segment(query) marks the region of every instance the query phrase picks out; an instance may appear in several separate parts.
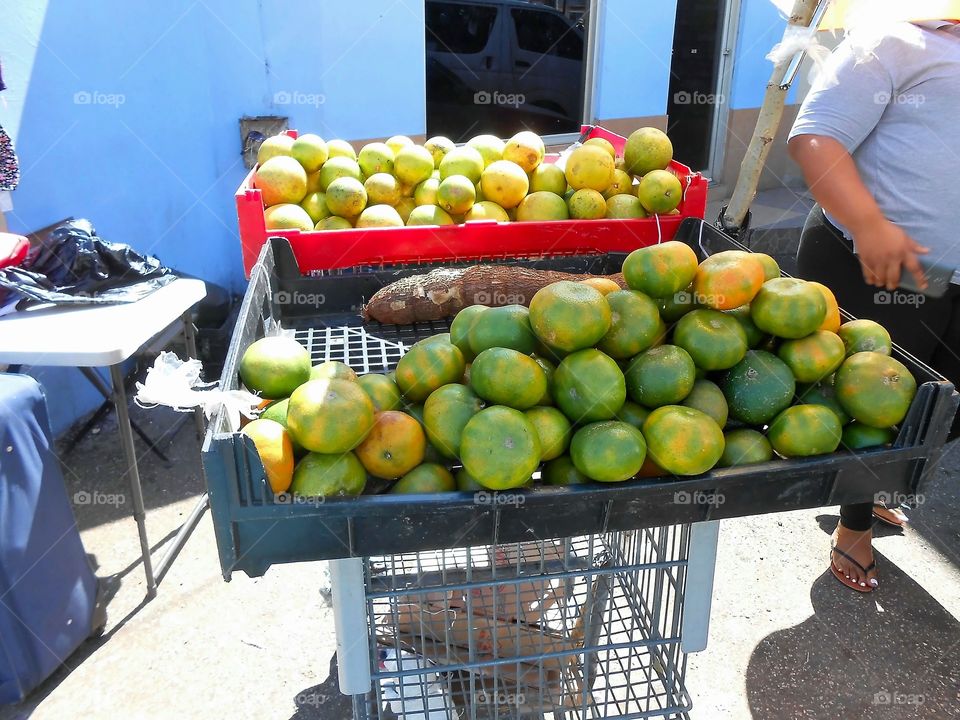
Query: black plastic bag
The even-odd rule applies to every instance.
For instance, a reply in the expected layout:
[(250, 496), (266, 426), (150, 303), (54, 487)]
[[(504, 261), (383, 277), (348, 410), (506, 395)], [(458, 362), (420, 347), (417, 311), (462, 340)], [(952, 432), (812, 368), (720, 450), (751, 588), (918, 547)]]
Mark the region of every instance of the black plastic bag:
[(141, 255), (125, 244), (109, 242), (97, 236), (89, 220), (79, 219), (64, 223), (52, 231), (48, 240), (32, 250), (21, 267), (0, 268), (0, 287), (23, 296), (31, 302), (60, 304), (101, 304), (134, 302), (177, 278), (154, 257)]

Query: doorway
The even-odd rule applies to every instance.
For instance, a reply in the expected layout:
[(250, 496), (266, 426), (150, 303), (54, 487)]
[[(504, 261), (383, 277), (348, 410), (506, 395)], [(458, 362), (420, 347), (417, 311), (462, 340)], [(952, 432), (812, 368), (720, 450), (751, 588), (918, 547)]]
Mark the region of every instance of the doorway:
[(729, 54), (725, 48), (725, 29), (728, 18), (728, 0), (678, 0), (673, 46), (668, 103), (668, 133), (680, 157), (695, 170), (708, 170), (717, 156), (714, 152), (714, 144), (725, 142), (717, 131), (717, 120), (721, 112), (725, 113), (727, 108), (725, 95), (721, 92), (723, 60)]

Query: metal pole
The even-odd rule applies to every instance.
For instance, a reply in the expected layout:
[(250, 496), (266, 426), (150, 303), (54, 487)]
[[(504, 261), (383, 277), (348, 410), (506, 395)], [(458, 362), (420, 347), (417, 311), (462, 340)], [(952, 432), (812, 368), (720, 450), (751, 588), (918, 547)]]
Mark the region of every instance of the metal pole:
[[(733, 194), (721, 220), (725, 230), (737, 232), (742, 227), (750, 205), (755, 197), (761, 173), (782, 118), (787, 92), (780, 84), (793, 58), (786, 58), (776, 64), (771, 74), (754, 133), (744, 158)], [(784, 35), (791, 30), (790, 26), (809, 27), (819, 0), (796, 0)]]
[[(182, 317), (184, 329), (184, 335), (186, 350), (190, 359), (197, 359), (197, 350), (196, 345), (195, 330), (189, 310), (184, 313)], [(198, 406), (194, 411), (194, 416), (197, 434), (198, 439), (202, 441), (205, 431), (205, 420), (203, 410)]]
[(173, 540), (171, 546), (159, 562), (156, 569), (156, 579), (157, 585), (161, 582), (198, 524), (204, 513), (209, 507), (209, 497), (207, 493), (203, 493), (185, 522), (181, 526)]
[(120, 363), (110, 366), (110, 372), (113, 389), (113, 399), (116, 407), (118, 420), (118, 430), (127, 462), (133, 506), (133, 515), (138, 527), (142, 558), (147, 585), (147, 598), (156, 597), (156, 584), (150, 554), (150, 549), (145, 522), (145, 511), (136, 455), (127, 404), (127, 400)]
[(686, 653), (700, 652), (707, 647), (719, 530), (719, 521), (707, 521), (691, 524), (691, 531), (682, 621), (681, 649)]
[(348, 695), (365, 695), (371, 688), (370, 658), (368, 652), (368, 632), (364, 586), (364, 564), (361, 558), (348, 558), (329, 561), (334, 618), (335, 624), (339, 688), (342, 693)]

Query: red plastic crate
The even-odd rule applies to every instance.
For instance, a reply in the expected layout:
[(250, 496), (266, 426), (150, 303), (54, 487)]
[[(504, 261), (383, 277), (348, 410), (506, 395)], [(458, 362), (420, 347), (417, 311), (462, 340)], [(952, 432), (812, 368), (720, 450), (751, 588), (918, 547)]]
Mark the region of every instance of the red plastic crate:
[[(253, 187), (253, 170), (244, 180), (236, 194), (236, 199), (244, 268), (247, 278), (268, 236), (288, 238), (303, 272), (359, 266), (453, 260), (477, 260), (494, 258), (576, 254), (601, 254), (609, 252), (628, 252), (638, 247), (672, 239), (684, 217), (704, 218), (707, 199), (707, 181), (701, 174), (674, 160), (668, 168), (679, 177), (685, 188), (679, 214), (631, 220), (577, 220), (501, 223), (493, 221), (470, 222), (462, 225), (356, 229), (329, 231), (266, 230), (260, 189)], [(600, 137), (608, 139), (621, 154), (627, 139), (601, 127), (583, 126), (587, 138)], [(559, 156), (551, 153), (545, 161), (554, 163)]]

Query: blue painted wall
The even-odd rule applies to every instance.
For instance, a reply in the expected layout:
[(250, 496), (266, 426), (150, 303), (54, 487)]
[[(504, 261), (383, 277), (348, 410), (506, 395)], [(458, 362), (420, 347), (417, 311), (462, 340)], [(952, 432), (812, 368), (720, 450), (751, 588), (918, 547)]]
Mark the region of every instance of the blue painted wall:
[(596, 103), (593, 114), (598, 118), (622, 118), (666, 115), (669, 90), (670, 70), (676, 8), (676, 1), (638, 2), (634, 0), (606, 0), (601, 9)]
[[(167, 265), (241, 292), (244, 285), (232, 195), (246, 173), (241, 160), (238, 120), (242, 115), (289, 114), (292, 126), (351, 140), (425, 131), (423, 7), (415, 3), (374, 0), (291, 4), (283, 1), (174, 0), (145, 6), (121, 1), (33, 0), (4, 8), (0, 32), (0, 58), (9, 90), (0, 96), (0, 122), (14, 137), (22, 164), (22, 177), (8, 221), (13, 231), (31, 231), (72, 215), (91, 218), (102, 236), (155, 254)], [(32, 368), (46, 389), (54, 431), (59, 433), (100, 401), (74, 369)]]
[[(731, 110), (760, 107), (774, 65), (765, 57), (781, 39), (786, 25), (786, 19), (770, 0), (742, 0), (737, 42), (734, 58), (731, 99)], [(797, 87), (795, 83), (788, 94), (787, 103), (797, 102)]]

